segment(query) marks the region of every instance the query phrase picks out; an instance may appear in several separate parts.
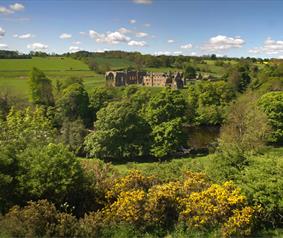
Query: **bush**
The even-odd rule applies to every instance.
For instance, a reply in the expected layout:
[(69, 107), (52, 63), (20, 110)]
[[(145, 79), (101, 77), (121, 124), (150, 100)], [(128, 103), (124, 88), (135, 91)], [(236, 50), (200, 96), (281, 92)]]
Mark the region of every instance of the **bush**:
[(16, 206), (11, 209), (0, 221), (0, 234), (6, 235), (10, 237), (74, 237), (78, 235), (80, 231), (78, 222), (76, 218), (70, 214), (58, 212), (53, 204), (48, 202), (47, 200), (40, 200), (36, 202), (28, 202), (28, 205), (22, 208)]
[(269, 137), (269, 141), (274, 142), (279, 144), (283, 144), (283, 92), (270, 92), (265, 94), (260, 98), (259, 103), (259, 104), (262, 109), (266, 114), (268, 119), (268, 122), (272, 128), (272, 131)]
[(28, 148), (18, 156), (19, 171), (16, 177), (18, 184), (18, 191), (22, 198), (27, 200), (32, 199), (40, 199), (45, 198), (50, 200), (59, 204), (71, 199), (68, 195), (76, 188), (82, 175), (80, 165), (75, 156), (62, 145), (49, 144), (49, 145), (40, 148), (36, 147)]
[[(247, 235), (251, 235), (251, 228), (254, 209), (246, 206), (246, 200), (245, 196), (241, 195), (240, 191), (232, 182), (225, 182), (223, 185), (213, 184), (206, 190), (199, 192), (194, 192), (185, 198), (181, 199), (180, 203), (183, 209), (180, 213), (180, 219), (185, 221), (190, 229), (209, 230), (222, 226), (224, 230), (225, 235), (228, 234), (229, 236), (238, 232)], [(238, 211), (239, 208), (241, 212)]]
[(249, 166), (245, 168), (237, 178), (237, 182), (244, 192), (248, 198), (250, 202), (260, 206), (265, 210), (262, 214), (262, 218), (265, 223), (273, 226), (282, 225), (283, 221), (282, 217), (283, 213), (283, 163), (282, 158), (278, 157), (270, 156), (254, 156), (249, 159)]

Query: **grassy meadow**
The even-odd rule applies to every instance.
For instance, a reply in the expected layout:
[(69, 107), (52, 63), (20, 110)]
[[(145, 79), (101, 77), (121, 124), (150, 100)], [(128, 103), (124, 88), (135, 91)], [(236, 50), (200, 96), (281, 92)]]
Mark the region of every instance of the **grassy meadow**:
[(46, 75), (46, 76), (52, 80), (53, 84), (58, 80), (63, 80), (69, 77), (78, 77), (83, 79), (87, 90), (91, 90), (93, 87), (97, 87), (104, 86), (105, 78), (104, 80), (104, 75), (100, 75), (90, 70), (86, 64), (80, 61), (71, 58), (63, 57), (34, 57), (31, 59), (0, 59), (0, 89), (5, 90), (22, 97), (27, 97), (29, 92), (28, 79), (32, 68), (36, 67), (43, 71)]

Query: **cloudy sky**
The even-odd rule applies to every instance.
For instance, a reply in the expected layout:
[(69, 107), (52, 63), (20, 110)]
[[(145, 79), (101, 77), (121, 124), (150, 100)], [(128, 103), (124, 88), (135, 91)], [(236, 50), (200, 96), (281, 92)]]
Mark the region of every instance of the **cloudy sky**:
[(36, 0), (20, 1), (0, 0), (0, 49), (17, 50), (21, 52), (29, 52), (30, 50), (62, 53), (83, 50), (93, 51), (116, 50), (138, 51), (151, 54), (194, 55), (214, 54), (240, 57), (247, 56), (283, 58), (283, 30), (282, 26), (283, 18), (283, 1), (277, 0), (135, 0), (56, 0)]

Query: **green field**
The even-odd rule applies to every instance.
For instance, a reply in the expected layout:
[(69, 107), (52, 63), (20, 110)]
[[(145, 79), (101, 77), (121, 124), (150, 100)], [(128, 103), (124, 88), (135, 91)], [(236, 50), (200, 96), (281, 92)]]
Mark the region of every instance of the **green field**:
[(55, 70), (89, 70), (88, 66), (82, 62), (71, 58), (63, 57), (34, 57), (31, 59), (0, 59), (0, 71), (29, 71), (34, 67), (36, 67), (44, 71), (46, 70), (50, 71)]
[(126, 59), (117, 58), (103, 57), (97, 57), (99, 56), (95, 57), (95, 61), (99, 64), (105, 65), (105, 64), (110, 66), (111, 70), (114, 70), (126, 68), (130, 66), (134, 65), (134, 63)]
[[(120, 162), (119, 163), (114, 161), (112, 163), (113, 168), (115, 168), (120, 174), (124, 175), (128, 174), (132, 170), (139, 170), (149, 175), (154, 175), (160, 178), (167, 179), (173, 178), (177, 178), (185, 172), (189, 170), (196, 172), (205, 172), (209, 163), (209, 161), (213, 159), (214, 154), (210, 154), (206, 156), (201, 156), (189, 157), (174, 159), (162, 162), (155, 161), (149, 162), (129, 162), (125, 161), (124, 163)], [(280, 158), (283, 157), (283, 148), (266, 147), (265, 151), (262, 151), (263, 154)], [(94, 163), (98, 161), (98, 159), (92, 159), (78, 158), (83, 161), (87, 161), (90, 163)]]
[(0, 59), (0, 87), (1, 91), (8, 91), (21, 97), (27, 97), (29, 92), (28, 79), (32, 68), (36, 67), (43, 71), (52, 81), (54, 85), (57, 80), (63, 80), (69, 77), (77, 77), (83, 79), (86, 89), (90, 90), (95, 87), (104, 86), (105, 82), (104, 75), (100, 75), (90, 70), (87, 65), (80, 61), (69, 58), (63, 57), (35, 57), (31, 59)]

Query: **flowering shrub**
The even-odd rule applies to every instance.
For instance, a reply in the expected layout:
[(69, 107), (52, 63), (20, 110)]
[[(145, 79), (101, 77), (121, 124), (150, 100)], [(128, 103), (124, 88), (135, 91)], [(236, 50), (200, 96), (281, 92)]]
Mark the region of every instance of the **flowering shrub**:
[(228, 237), (232, 235), (243, 236), (247, 236), (251, 234), (252, 230), (252, 226), (253, 218), (257, 208), (247, 207), (242, 208), (244, 209), (238, 210), (238, 209), (233, 211), (234, 214), (228, 219), (228, 221), (224, 223), (221, 230), (224, 237)]
[(146, 198), (146, 193), (142, 190), (132, 190), (130, 191), (123, 191), (119, 194), (118, 199), (103, 211), (104, 213), (105, 219), (109, 221), (124, 222), (131, 224), (141, 224), (143, 221), (144, 209), (144, 205)]
[(184, 180), (159, 183), (156, 178), (142, 175), (140, 171), (132, 171), (128, 176), (115, 179), (106, 193), (105, 206), (101, 209), (85, 214), (83, 218), (78, 219), (70, 214), (57, 211), (54, 205), (45, 200), (29, 203), (25, 208), (15, 207), (0, 220), (0, 234), (6, 234), (13, 237), (21, 236), (28, 237), (108, 237), (112, 237), (116, 230), (123, 234), (144, 234), (148, 231), (155, 231), (158, 236), (162, 236), (178, 226), (184, 234), (188, 233), (203, 234), (214, 232), (224, 237), (237, 236), (247, 236), (251, 234), (255, 219), (259, 208), (247, 206), (246, 198), (232, 182), (226, 182), (222, 184), (210, 184), (204, 174), (187, 172)]
[(184, 194), (188, 195), (193, 192), (199, 192), (209, 187), (210, 185), (206, 176), (204, 173), (195, 172), (187, 171), (184, 176), (185, 180), (184, 180), (182, 189)]
[(107, 198), (112, 201), (116, 199), (119, 195), (122, 192), (139, 189), (142, 190), (147, 191), (150, 187), (158, 182), (156, 178), (153, 176), (144, 176), (140, 171), (136, 170), (132, 170), (127, 176), (120, 178), (119, 178), (114, 181), (114, 185), (110, 188), (106, 195)]
[[(180, 213), (181, 220), (184, 220), (189, 228), (204, 229), (209, 229), (220, 226), (228, 219), (228, 221), (226, 225), (225, 234), (235, 233), (231, 230), (239, 231), (243, 227), (247, 234), (248, 232), (247, 227), (244, 226), (245, 223), (250, 224), (252, 216), (251, 208), (246, 207), (246, 197), (241, 194), (239, 189), (231, 182), (226, 182), (222, 185), (214, 184), (207, 189), (201, 192), (194, 192), (180, 201), (181, 205), (183, 209)], [(234, 225), (233, 221), (239, 217), (236, 212), (240, 210), (245, 212), (250, 211), (250, 215), (244, 217), (240, 216), (242, 220), (238, 227)]]
[(150, 188), (147, 195), (147, 199), (145, 205), (145, 221), (151, 225), (155, 224), (164, 225), (167, 227), (174, 224), (178, 219), (178, 214), (177, 209), (178, 205), (177, 201), (181, 191), (182, 186), (181, 182), (170, 182), (159, 185), (156, 185)]

